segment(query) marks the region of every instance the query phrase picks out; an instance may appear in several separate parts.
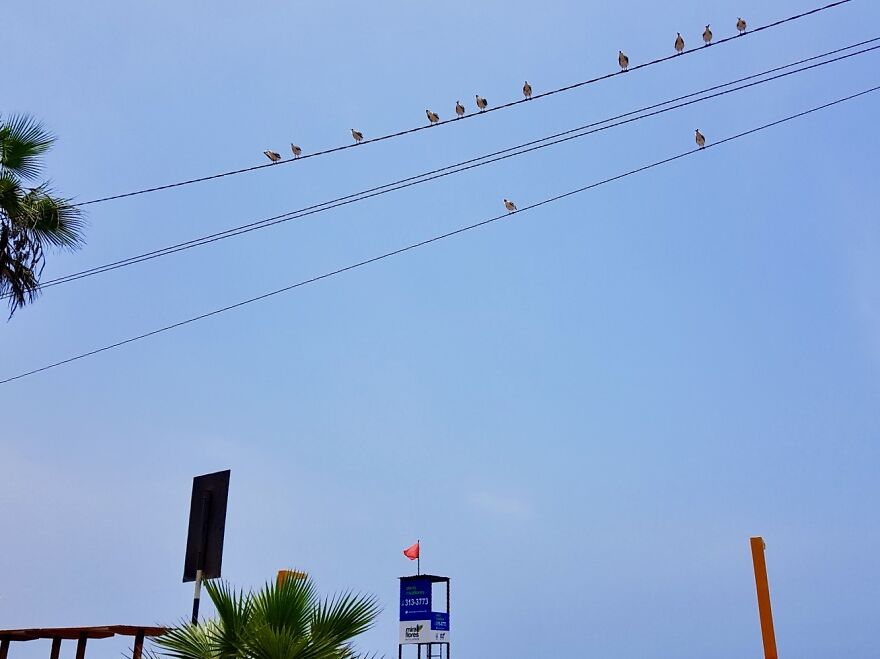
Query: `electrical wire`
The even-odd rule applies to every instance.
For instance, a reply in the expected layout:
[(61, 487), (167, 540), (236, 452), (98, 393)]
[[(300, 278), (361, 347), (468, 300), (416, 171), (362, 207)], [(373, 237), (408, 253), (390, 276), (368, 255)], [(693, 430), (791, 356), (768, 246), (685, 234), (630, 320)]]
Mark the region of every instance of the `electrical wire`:
[(496, 216), (366, 259), (233, 304), (223, 307), (114, 343), (62, 360), (0, 380), (0, 385), (5, 384), (45, 371), (111, 350), (260, 301), (396, 256), (403, 254), (428, 245), (514, 216), (584, 192), (621, 179), (662, 166), (706, 150), (716, 147), (875, 92), (880, 89), (878, 85), (783, 118), (727, 137), (700, 148), (692, 149), (591, 184), (525, 206), (516, 211)]
[(735, 80), (644, 107), (606, 119), (471, 159), (331, 200), (169, 246), (46, 281), (39, 288), (44, 289), (96, 275), (211, 243), (308, 216), (489, 164), (599, 132), (772, 81), (880, 49), (880, 45), (867, 48), (828, 60), (707, 96), (703, 95), (834, 55), (849, 50), (880, 41), (880, 36), (830, 51)]
[[(705, 50), (705, 45), (687, 49), (682, 52), (656, 59), (630, 67), (627, 71), (617, 71), (538, 94), (534, 94), (529, 100), (525, 98), (495, 106), (484, 111), (468, 114), (463, 117), (441, 121), (437, 124), (424, 125), (351, 144), (335, 147), (276, 162), (267, 163), (186, 180), (80, 202), (72, 205), (78, 207), (146, 194), (259, 170), (274, 166), (326, 155), (368, 144), (389, 140), (430, 128), (497, 111), (585, 86), (622, 74), (642, 69), (689, 54)], [(713, 41), (712, 46), (721, 45), (743, 37), (759, 33), (848, 3), (853, 0), (839, 0), (768, 24), (751, 29), (742, 34), (738, 34)]]

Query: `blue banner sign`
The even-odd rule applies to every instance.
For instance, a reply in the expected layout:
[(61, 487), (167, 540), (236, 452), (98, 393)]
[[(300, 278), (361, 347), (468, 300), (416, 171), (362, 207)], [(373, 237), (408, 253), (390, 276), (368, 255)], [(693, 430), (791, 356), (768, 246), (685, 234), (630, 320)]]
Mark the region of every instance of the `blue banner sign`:
[(431, 631), (449, 631), (449, 614), (444, 612), (433, 612), (431, 615)]
[(409, 579), (401, 581), (400, 602), (400, 621), (420, 621), (432, 619), (432, 583), (430, 579)]

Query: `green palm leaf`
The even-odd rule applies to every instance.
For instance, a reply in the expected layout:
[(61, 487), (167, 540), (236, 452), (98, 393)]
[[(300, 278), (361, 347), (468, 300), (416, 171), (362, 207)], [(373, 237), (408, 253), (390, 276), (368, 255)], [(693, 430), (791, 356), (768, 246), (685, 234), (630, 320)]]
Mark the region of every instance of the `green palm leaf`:
[(26, 226), (41, 243), (47, 243), (55, 247), (77, 249), (83, 244), (83, 231), (85, 223), (80, 209), (71, 205), (70, 200), (52, 197), (47, 186), (43, 185), (29, 191), (21, 201), (18, 221)]
[(212, 659), (216, 658), (214, 638), (217, 632), (218, 622), (210, 621), (203, 625), (199, 626), (187, 624), (172, 628), (166, 633), (154, 640), (155, 645), (159, 647), (162, 655), (176, 659)]
[(213, 632), (214, 656), (220, 659), (232, 659), (241, 655), (242, 648), (246, 646), (250, 629), (252, 625), (253, 611), (252, 597), (242, 591), (236, 591), (226, 582), (213, 582), (209, 581), (204, 584), (218, 614), (218, 620)]
[(73, 250), (82, 246), (85, 224), (81, 210), (68, 199), (54, 196), (47, 182), (26, 189), (21, 181), (35, 178), (41, 171), (42, 157), (55, 140), (40, 123), (25, 115), (14, 115), (4, 120), (0, 118), (0, 299), (8, 299), (11, 317), (17, 308), (34, 300), (39, 295), (39, 278), (45, 263), (45, 246)]
[(335, 596), (331, 599), (325, 600), (314, 609), (311, 625), (312, 638), (327, 639), (339, 645), (343, 644), (347, 640), (368, 630), (372, 627), (377, 616), (382, 611), (375, 597), (358, 595), (350, 592), (346, 592)]
[(183, 625), (154, 640), (159, 654), (176, 659), (369, 659), (367, 655), (359, 655), (351, 644), (354, 637), (372, 627), (380, 610), (377, 600), (373, 597), (346, 592), (328, 599), (320, 600), (311, 579), (289, 578), (278, 584), (266, 583), (256, 594), (234, 590), (227, 582), (207, 582), (205, 587), (217, 611), (217, 617), (200, 626)]
[(55, 140), (54, 136), (39, 122), (27, 115), (13, 115), (5, 120), (0, 120), (0, 167), (26, 179), (36, 178), (42, 170), (41, 156), (49, 149)]

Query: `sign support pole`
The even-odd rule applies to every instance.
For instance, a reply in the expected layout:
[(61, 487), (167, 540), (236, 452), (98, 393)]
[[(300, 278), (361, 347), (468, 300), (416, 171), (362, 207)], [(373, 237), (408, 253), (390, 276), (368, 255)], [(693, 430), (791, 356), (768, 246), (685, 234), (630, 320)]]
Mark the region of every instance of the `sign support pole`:
[(203, 494), (201, 502), (202, 530), (201, 544), (198, 555), (196, 567), (197, 567), (195, 583), (192, 616), (192, 625), (198, 625), (198, 618), (200, 603), (201, 588), (203, 577), (203, 565), (207, 547), (207, 540), (209, 520), (208, 517), (211, 501), (211, 495), (209, 491)]
[(765, 559), (764, 555), (765, 545), (762, 537), (752, 537), (750, 540), (755, 576), (759, 615), (765, 659), (778, 659), (770, 600), (769, 586)]
[(201, 586), (203, 578), (203, 570), (198, 568), (195, 581), (193, 601), (192, 616), (191, 623), (194, 625), (198, 625), (198, 617), (200, 604)]

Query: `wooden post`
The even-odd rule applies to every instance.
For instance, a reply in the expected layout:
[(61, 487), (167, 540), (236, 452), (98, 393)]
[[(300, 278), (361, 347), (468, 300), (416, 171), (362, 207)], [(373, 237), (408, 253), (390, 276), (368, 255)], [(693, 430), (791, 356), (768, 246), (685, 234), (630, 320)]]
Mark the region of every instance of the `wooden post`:
[(778, 659), (772, 616), (767, 572), (764, 553), (765, 549), (765, 544), (762, 537), (752, 537), (750, 540), (755, 576), (758, 605), (765, 659)]
[(84, 659), (87, 641), (87, 636), (85, 633), (81, 633), (77, 642), (76, 659)]
[(7, 659), (8, 651), (10, 643), (10, 638), (5, 637), (0, 640), (0, 659)]
[(62, 638), (53, 638), (52, 643), (50, 655), (50, 659), (59, 659), (60, 653), (61, 642)]
[(132, 655), (132, 659), (141, 659), (144, 640), (145, 633), (144, 629), (138, 629), (136, 633), (135, 638)]

